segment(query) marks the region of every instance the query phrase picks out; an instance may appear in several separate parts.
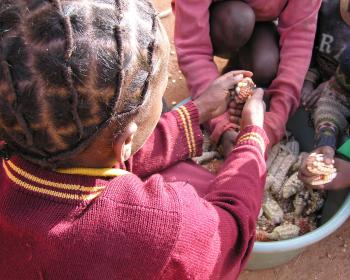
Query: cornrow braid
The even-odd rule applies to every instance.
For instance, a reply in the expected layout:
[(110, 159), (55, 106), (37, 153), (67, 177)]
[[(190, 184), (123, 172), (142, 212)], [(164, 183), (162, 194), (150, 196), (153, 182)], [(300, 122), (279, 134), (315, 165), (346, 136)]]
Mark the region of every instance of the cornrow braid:
[(101, 130), (112, 122), (116, 122), (121, 132), (130, 120), (147, 101), (149, 82), (152, 76), (156, 42), (157, 22), (154, 9), (148, 0), (137, 0), (133, 1), (113, 0), (77, 1), (43, 0), (27, 1), (5, 0), (0, 3), (0, 139), (7, 142), (0, 154), (8, 156), (10, 152), (19, 154), (31, 161), (47, 167), (57, 167), (62, 162), (86, 148)]
[[(65, 29), (66, 41), (65, 61), (67, 66), (65, 70), (64, 76), (67, 83), (67, 87), (72, 95), (72, 108), (73, 118), (78, 128), (79, 132), (79, 141), (83, 136), (83, 127), (79, 116), (77, 111), (78, 99), (78, 94), (74, 86), (72, 75), (72, 69), (69, 62), (71, 56), (73, 51), (73, 34), (72, 28), (69, 17), (65, 16), (63, 19), (63, 24)], [(60, 0), (52, 0), (53, 5), (55, 6), (58, 11), (62, 14), (62, 8)]]

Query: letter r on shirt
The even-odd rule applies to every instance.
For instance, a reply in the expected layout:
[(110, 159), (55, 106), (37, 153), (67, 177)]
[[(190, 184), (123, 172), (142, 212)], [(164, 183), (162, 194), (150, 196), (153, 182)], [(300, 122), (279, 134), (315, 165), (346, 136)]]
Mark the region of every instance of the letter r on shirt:
[(334, 39), (334, 37), (328, 34), (322, 33), (322, 37), (319, 49), (320, 51), (321, 52), (329, 54), (331, 53), (331, 44), (333, 43)]

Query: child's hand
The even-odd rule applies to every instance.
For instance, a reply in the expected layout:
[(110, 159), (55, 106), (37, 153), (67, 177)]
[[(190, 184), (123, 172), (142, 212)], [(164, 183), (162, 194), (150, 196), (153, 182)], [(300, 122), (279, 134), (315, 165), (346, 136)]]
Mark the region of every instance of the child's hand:
[(334, 161), (335, 168), (337, 169), (337, 175), (333, 181), (325, 185), (318, 186), (321, 187), (319, 188), (330, 190), (334, 190), (343, 189), (349, 187), (350, 187), (350, 179), (349, 175), (350, 169), (350, 162), (337, 158), (335, 158)]
[(310, 157), (312, 157), (312, 154), (322, 154), (324, 157), (324, 163), (327, 164), (332, 164), (332, 163), (334, 159), (335, 151), (332, 147), (327, 146), (323, 146), (318, 148), (311, 152), (309, 156), (305, 157), (302, 162), (299, 171), (299, 178), (307, 187), (314, 188), (322, 188), (323, 185), (319, 185), (317, 186), (311, 185), (311, 182), (315, 180), (318, 176), (312, 173), (308, 170), (307, 164), (310, 160)]
[(300, 177), (300, 178), (304, 183), (307, 187), (313, 188), (315, 189), (336, 190), (343, 189), (349, 187), (350, 187), (350, 179), (348, 173), (349, 175), (350, 169), (350, 163), (344, 160), (335, 157), (334, 162), (335, 168), (337, 169), (337, 173), (335, 178), (329, 183), (327, 184), (314, 186), (307, 183), (313, 178), (311, 177)]
[[(236, 104), (234, 101), (230, 102), (229, 106), (230, 122), (234, 123), (243, 128), (249, 125), (257, 125), (261, 128), (264, 119), (265, 105), (262, 99), (263, 93), (262, 89), (257, 89), (251, 98), (244, 104)], [(235, 130), (231, 129), (222, 134), (221, 143), (224, 157), (226, 157), (233, 149), (236, 138), (238, 134)]]
[[(234, 144), (238, 135), (238, 131), (234, 129), (229, 129), (223, 133), (220, 140), (220, 144), (222, 147), (222, 153), (225, 158), (230, 154), (234, 147)], [(232, 100), (229, 104), (229, 108), (228, 110), (229, 114), (229, 118), (232, 123), (236, 124), (238, 129), (240, 126), (240, 122), (243, 108), (244, 104), (238, 104), (233, 101)]]
[(225, 74), (219, 77), (219, 78), (212, 82), (210, 86), (197, 98), (193, 101), (197, 107), (199, 112), (200, 123), (203, 123), (224, 113), (227, 109), (227, 105), (229, 101), (230, 95), (230, 90), (234, 88), (235, 85), (243, 79), (243, 77), (251, 77), (252, 73), (248, 71), (233, 71)]
[(323, 90), (328, 82), (328, 81), (322, 83), (315, 89), (314, 85), (312, 82), (305, 80), (301, 94), (301, 97), (302, 105), (306, 108), (304, 109), (309, 110), (313, 109), (317, 102)]
[(248, 99), (243, 108), (241, 122), (241, 127), (242, 131), (245, 127), (252, 125), (259, 126), (257, 127), (263, 128), (264, 118), (264, 116), (266, 108), (265, 104), (263, 100), (264, 91), (260, 88), (256, 89), (254, 94)]
[(230, 116), (229, 118), (231, 122), (239, 126), (240, 126), (241, 119), (243, 107), (244, 107), (244, 103), (239, 103), (238, 105), (235, 101), (231, 101), (229, 104), (229, 109), (228, 111)]

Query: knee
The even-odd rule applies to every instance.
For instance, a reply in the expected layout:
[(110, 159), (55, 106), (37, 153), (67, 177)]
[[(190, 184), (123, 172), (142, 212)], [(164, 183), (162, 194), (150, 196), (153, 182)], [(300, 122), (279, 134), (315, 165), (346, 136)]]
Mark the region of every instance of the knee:
[(210, 11), (210, 19), (211, 33), (214, 49), (216, 47), (219, 49), (225, 48), (229, 51), (234, 51), (245, 45), (250, 38), (253, 32), (255, 24), (255, 16), (254, 12), (250, 6), (240, 1), (226, 1), (213, 4)]
[(251, 69), (254, 74), (254, 80), (256, 84), (260, 87), (268, 87), (276, 76), (277, 74), (279, 62), (279, 56), (275, 54), (271, 53), (264, 55), (257, 58), (252, 64), (252, 69)]

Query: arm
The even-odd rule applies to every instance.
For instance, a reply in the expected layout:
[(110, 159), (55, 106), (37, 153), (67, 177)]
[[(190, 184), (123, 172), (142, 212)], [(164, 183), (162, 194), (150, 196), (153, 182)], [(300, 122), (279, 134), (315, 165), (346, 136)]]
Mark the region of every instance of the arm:
[[(213, 49), (210, 36), (209, 15), (209, 10), (212, 0), (176, 0), (175, 11), (175, 43), (179, 65), (186, 78), (187, 84), (194, 99), (201, 95), (211, 82), (216, 79), (219, 75), (217, 67), (213, 60)], [(230, 129), (237, 128), (234, 124), (230, 122), (227, 114), (223, 114), (208, 121), (208, 126), (211, 133), (211, 140), (217, 143), (224, 132)]]
[(191, 93), (194, 98), (201, 94), (208, 86), (209, 84), (219, 76), (218, 70), (213, 60), (213, 49), (210, 38), (209, 15), (209, 8), (213, 0), (194, 0), (190, 1), (186, 0), (176, 0), (175, 11), (175, 44), (180, 67), (186, 78)]
[(143, 146), (127, 163), (128, 170), (136, 174), (141, 177), (144, 177), (160, 171), (179, 161), (192, 157), (201, 155), (202, 151), (202, 135), (199, 124), (199, 114), (197, 109), (193, 102), (189, 102), (184, 106), (170, 112), (164, 114), (161, 118), (154, 131)]
[(316, 148), (323, 146), (329, 146), (335, 149), (337, 145), (336, 141), (339, 134), (341, 134), (348, 128), (348, 119), (350, 116), (350, 99), (348, 98), (350, 90), (350, 67), (348, 64), (350, 60), (350, 46), (342, 55), (340, 59), (340, 64), (336, 72), (332, 78), (324, 84), (326, 85), (321, 93), (320, 98), (316, 104), (316, 108), (313, 114), (316, 138), (316, 142), (315, 144)]
[(177, 241), (170, 258), (165, 268), (163, 278), (168, 280), (172, 277), (180, 279), (207, 279), (211, 277), (217, 279), (235, 279), (246, 263), (254, 242), (256, 220), (260, 209), (266, 173), (265, 160), (261, 149), (265, 149), (267, 142), (266, 134), (259, 128), (255, 126), (250, 126), (243, 130), (239, 138), (237, 146), (225, 162), (223, 167), (212, 184), (212, 191), (203, 199), (198, 197), (193, 188), (183, 187), (176, 189), (182, 203), (183, 223)]
[(211, 83), (202, 95), (186, 105), (181, 107), (176, 110), (163, 115), (155, 130), (139, 152), (136, 153), (129, 161), (127, 165), (129, 170), (141, 177), (147, 176), (157, 172), (181, 160), (200, 155), (202, 151), (202, 136), (199, 125), (223, 113), (227, 109), (228, 95), (229, 89), (232, 89), (238, 82), (242, 80), (244, 75), (249, 75), (250, 73), (246, 71), (233, 71), (223, 75)]
[(310, 62), (316, 28), (317, 18), (317, 14), (321, 4), (321, 0), (316, 0), (310, 1), (306, 4), (304, 0), (297, 0), (293, 1), (289, 1), (286, 7), (279, 17), (279, 24), (278, 29), (280, 36), (280, 62), (277, 76), (267, 91), (272, 97), (270, 107), (270, 112), (266, 114), (265, 123), (265, 129), (269, 137), (271, 146), (276, 143), (282, 138), (285, 133), (285, 125), (290, 115), (294, 113), (299, 105), (301, 88), (303, 84), (304, 78)]

